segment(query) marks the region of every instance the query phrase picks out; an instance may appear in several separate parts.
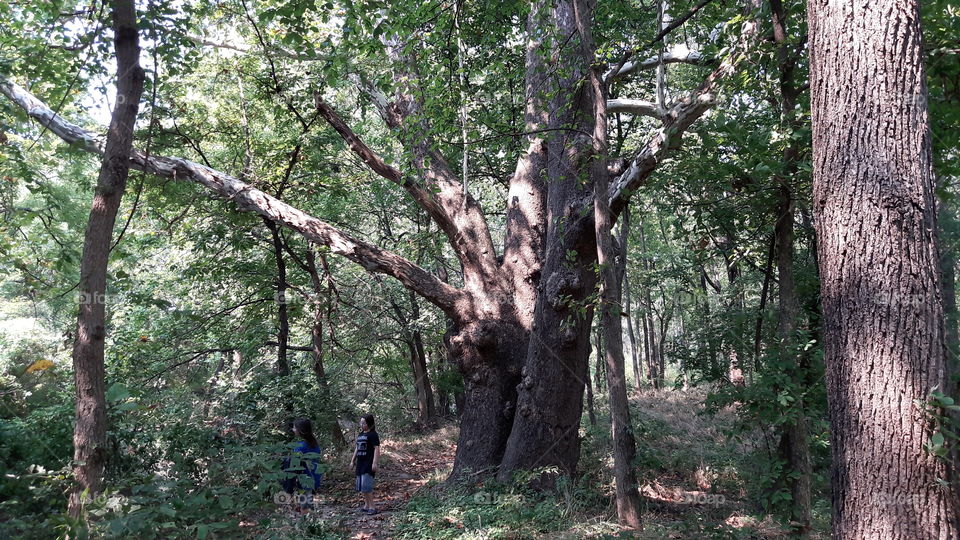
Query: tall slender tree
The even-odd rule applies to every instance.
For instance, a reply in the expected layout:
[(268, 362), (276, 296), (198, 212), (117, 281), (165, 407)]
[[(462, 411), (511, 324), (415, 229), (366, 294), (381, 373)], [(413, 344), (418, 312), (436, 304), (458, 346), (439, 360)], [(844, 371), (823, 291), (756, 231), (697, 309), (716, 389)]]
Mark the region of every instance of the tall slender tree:
[(87, 496), (95, 495), (101, 490), (106, 454), (106, 410), (104, 356), (106, 332), (105, 309), (108, 259), (113, 241), (113, 230), (128, 176), (134, 129), (144, 85), (145, 74), (139, 64), (140, 51), (135, 3), (131, 0), (114, 0), (111, 4), (117, 71), (117, 94), (85, 235), (81, 262), (80, 303), (76, 334), (73, 349), (73, 359), (76, 393), (76, 413), (74, 433), (74, 476), (76, 485), (69, 497), (69, 513), (75, 517), (80, 515)]
[[(598, 67), (594, 66), (588, 76), (588, 92), (591, 97), (594, 113), (593, 150), (591, 174), (594, 185), (594, 216), (597, 247), (597, 260), (600, 271), (599, 303), (601, 316), (600, 321), (604, 347), (603, 361), (606, 367), (607, 388), (609, 395), (613, 450), (617, 516), (620, 523), (635, 528), (641, 525), (640, 500), (633, 463), (636, 453), (627, 393), (622, 336), (620, 294), (621, 280), (613, 244), (611, 218), (608, 198), (604, 195), (608, 190), (607, 169), (607, 116), (604, 84)], [(579, 18), (583, 15), (577, 11), (576, 15), (582, 36), (589, 36), (589, 22)], [(626, 258), (625, 243), (620, 241), (620, 258)]]
[[(810, 366), (805, 365), (805, 355), (801, 355), (796, 344), (796, 335), (801, 311), (794, 276), (794, 249), (795, 193), (790, 177), (797, 173), (800, 156), (800, 138), (792, 137), (783, 152), (784, 173), (775, 178), (778, 190), (777, 218), (775, 228), (775, 250), (778, 281), (778, 325), (779, 351), (782, 358), (786, 360), (792, 382), (801, 393), (805, 390)], [(785, 425), (781, 434), (779, 453), (786, 463), (787, 482), (792, 498), (792, 517), (801, 536), (809, 532), (811, 515), (811, 466), (809, 428), (805, 400), (802, 393), (792, 405), (793, 418)], [(779, 95), (781, 122), (788, 130), (800, 130), (800, 125), (795, 109), (800, 92), (795, 82), (797, 59), (787, 43), (787, 13), (781, 0), (770, 0), (774, 40), (777, 47), (777, 60), (779, 75)]]

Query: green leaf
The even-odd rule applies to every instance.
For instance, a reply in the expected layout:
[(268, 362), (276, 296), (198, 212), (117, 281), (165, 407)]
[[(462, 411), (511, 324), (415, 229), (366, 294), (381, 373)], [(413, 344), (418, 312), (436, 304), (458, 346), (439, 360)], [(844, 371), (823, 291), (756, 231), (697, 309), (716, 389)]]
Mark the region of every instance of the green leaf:
[(944, 444), (945, 439), (942, 433), (936, 431), (931, 437), (931, 445), (934, 447), (940, 447)]
[(130, 395), (129, 389), (120, 383), (114, 383), (107, 391), (105, 397), (108, 402), (117, 402), (128, 398)]

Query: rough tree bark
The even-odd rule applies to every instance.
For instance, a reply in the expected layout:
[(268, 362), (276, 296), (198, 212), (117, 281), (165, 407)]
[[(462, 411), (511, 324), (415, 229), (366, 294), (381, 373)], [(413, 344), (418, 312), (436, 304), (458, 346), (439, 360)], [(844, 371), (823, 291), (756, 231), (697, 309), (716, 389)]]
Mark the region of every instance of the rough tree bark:
[(931, 391), (946, 388), (944, 316), (938, 268), (939, 251), (933, 174), (920, 25), (920, 8), (918, 0), (814, 0), (809, 3), (811, 106), (813, 134), (813, 199), (819, 261), (829, 415), (831, 422), (833, 535), (837, 538), (919, 539), (958, 538), (958, 494), (946, 462), (925, 451), (933, 427), (918, 404), (927, 400)]
[(101, 490), (106, 454), (106, 409), (104, 371), (106, 279), (114, 225), (129, 172), (129, 156), (132, 150), (133, 134), (144, 84), (145, 75), (139, 64), (139, 47), (135, 3), (131, 0), (114, 0), (111, 5), (117, 66), (117, 96), (103, 153), (103, 157), (85, 234), (80, 273), (80, 304), (73, 356), (76, 396), (76, 408), (74, 434), (74, 477), (76, 484), (69, 497), (69, 514), (74, 517), (80, 516), (87, 496), (96, 495)]
[(552, 101), (549, 110), (549, 128), (556, 129), (547, 143), (547, 208), (552, 218), (547, 225), (542, 271), (544, 282), (537, 292), (534, 321), (517, 398), (517, 409), (499, 474), (505, 481), (513, 470), (554, 467), (564, 474), (574, 474), (580, 453), (579, 426), (590, 349), (590, 331), (593, 307), (584, 301), (595, 289), (597, 278), (592, 269), (597, 255), (592, 212), (592, 183), (584, 180), (582, 173), (592, 148), (589, 134), (593, 134), (595, 121), (591, 101), (580, 89), (593, 61), (591, 36), (578, 22), (588, 25), (593, 13), (585, 0), (568, 1), (554, 1), (545, 17), (551, 17), (552, 50), (537, 53), (556, 57), (567, 69), (553, 76)]

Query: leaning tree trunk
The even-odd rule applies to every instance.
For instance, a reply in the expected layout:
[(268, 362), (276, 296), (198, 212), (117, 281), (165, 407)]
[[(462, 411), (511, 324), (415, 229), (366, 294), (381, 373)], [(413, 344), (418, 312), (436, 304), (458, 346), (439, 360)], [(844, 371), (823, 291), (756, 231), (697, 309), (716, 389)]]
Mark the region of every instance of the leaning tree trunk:
[(924, 450), (934, 427), (921, 406), (932, 391), (946, 388), (944, 314), (938, 268), (939, 247), (918, 0), (812, 0), (809, 5), (811, 104), (814, 154), (813, 195), (819, 259), (828, 399), (831, 424), (833, 533), (836, 538), (921, 539), (958, 537), (958, 494), (945, 461)]
[[(418, 405), (420, 409), (420, 421), (424, 424), (430, 424), (436, 415), (434, 397), (430, 380), (426, 354), (421, 331), (418, 329), (413, 332), (412, 338), (416, 354), (412, 358), (416, 389), (418, 396)], [(413, 310), (413, 316), (416, 321), (420, 318), (418, 299), (415, 293), (410, 292), (410, 299)]]
[(96, 495), (101, 489), (105, 461), (106, 431), (106, 413), (104, 371), (106, 275), (114, 225), (129, 171), (129, 157), (132, 147), (133, 134), (145, 77), (139, 63), (139, 47), (135, 3), (128, 0), (113, 0), (112, 5), (114, 40), (118, 73), (116, 101), (112, 115), (103, 158), (85, 235), (81, 264), (80, 302), (76, 336), (73, 350), (76, 396), (76, 420), (74, 430), (74, 476), (76, 483), (69, 500), (69, 514), (77, 518), (80, 514), (85, 501), (84, 496)]

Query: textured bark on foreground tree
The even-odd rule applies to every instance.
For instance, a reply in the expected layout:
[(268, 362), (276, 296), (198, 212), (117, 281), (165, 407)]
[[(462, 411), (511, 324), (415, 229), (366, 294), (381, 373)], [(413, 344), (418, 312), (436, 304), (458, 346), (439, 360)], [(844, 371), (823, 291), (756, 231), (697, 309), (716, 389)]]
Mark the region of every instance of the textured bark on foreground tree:
[(920, 29), (920, 8), (918, 0), (845, 1), (815, 0), (809, 3), (811, 105), (813, 134), (813, 199), (818, 243), (827, 387), (831, 425), (833, 536), (842, 539), (958, 539), (958, 490), (948, 462), (925, 450), (934, 426), (922, 409), (931, 391), (947, 389), (942, 293), (938, 270), (939, 253), (935, 192)]

